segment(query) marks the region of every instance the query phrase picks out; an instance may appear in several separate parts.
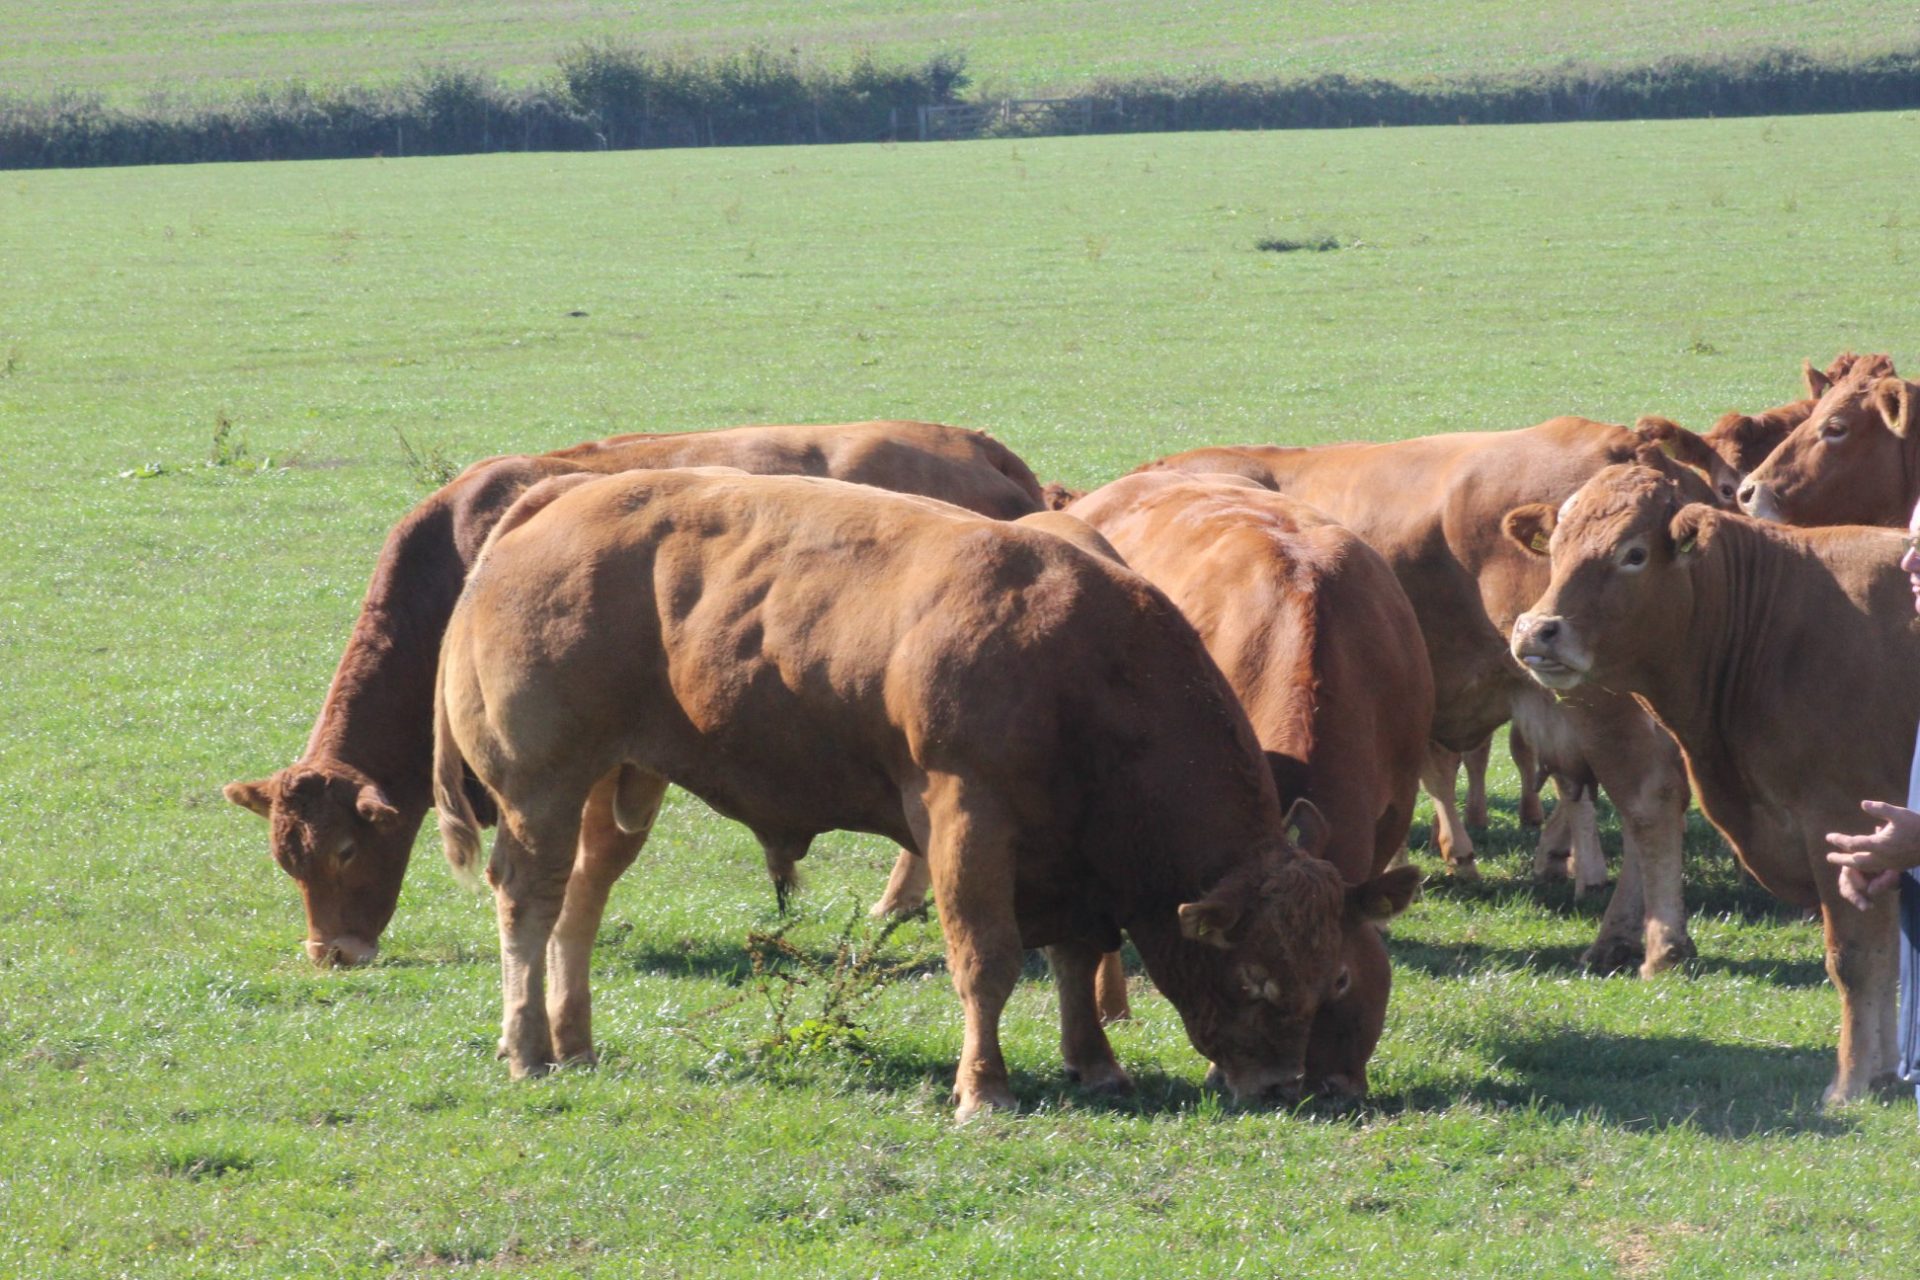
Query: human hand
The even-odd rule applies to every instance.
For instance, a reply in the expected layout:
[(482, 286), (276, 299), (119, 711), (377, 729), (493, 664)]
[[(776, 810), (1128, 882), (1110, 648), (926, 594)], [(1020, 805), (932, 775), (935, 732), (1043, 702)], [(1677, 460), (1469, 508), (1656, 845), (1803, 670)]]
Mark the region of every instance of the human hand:
[(1862, 810), (1882, 823), (1874, 832), (1866, 835), (1827, 834), (1827, 861), (1841, 868), (1838, 886), (1844, 898), (1863, 911), (1869, 907), (1871, 898), (1897, 883), (1901, 871), (1920, 865), (1920, 813), (1880, 801), (1868, 800), (1861, 802)]

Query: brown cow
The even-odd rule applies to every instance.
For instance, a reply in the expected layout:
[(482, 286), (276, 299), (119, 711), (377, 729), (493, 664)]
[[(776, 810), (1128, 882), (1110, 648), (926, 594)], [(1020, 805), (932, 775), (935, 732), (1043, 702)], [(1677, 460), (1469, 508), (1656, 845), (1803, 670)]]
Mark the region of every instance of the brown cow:
[(1820, 906), (1825, 926), (1827, 969), (1844, 1002), (1838, 1070), (1825, 1098), (1834, 1103), (1857, 1097), (1895, 1065), (1895, 905), (1888, 894), (1864, 914), (1841, 899), (1824, 833), (1862, 829), (1861, 798), (1904, 801), (1916, 719), (1920, 721), (1920, 634), (1913, 629), (1899, 533), (1859, 528), (1792, 530), (1692, 504), (1666, 477), (1645, 468), (1624, 465), (1602, 471), (1562, 507), (1521, 506), (1505, 522), (1516, 544), (1551, 554), (1551, 581), (1544, 595), (1514, 626), (1512, 650), (1549, 689), (1574, 690), (1596, 685), (1638, 693), (1679, 740), (1703, 810), (1763, 887), (1796, 907)]
[[(1826, 382), (1806, 416), (1747, 478), (1739, 490), (1739, 507), (1750, 516), (1796, 525), (1871, 524), (1903, 527), (1920, 494), (1920, 449), (1913, 437), (1913, 408), (1917, 387), (1898, 378), (1887, 355), (1858, 357), (1839, 378)], [(1810, 389), (1823, 383), (1809, 368)]]
[(1603, 972), (1627, 964), (1644, 947), (1643, 974), (1658, 973), (1694, 953), (1686, 928), (1680, 866), (1688, 788), (1676, 744), (1627, 696), (1589, 689), (1557, 702), (1531, 681), (1507, 651), (1506, 631), (1545, 585), (1545, 566), (1513, 547), (1500, 531), (1501, 516), (1524, 501), (1564, 499), (1602, 467), (1646, 454), (1707, 495), (1704, 483), (1624, 428), (1576, 418), (1559, 418), (1527, 429), (1497, 433), (1461, 433), (1376, 444), (1342, 444), (1301, 448), (1251, 446), (1198, 449), (1147, 467), (1238, 474), (1317, 507), (1357, 533), (1392, 565), (1421, 622), (1436, 685), (1435, 739), (1453, 751), (1474, 747), (1502, 722), (1515, 720), (1553, 774), (1605, 787), (1620, 812), (1625, 850), (1619, 880), (1586, 963)]
[[(1307, 798), (1326, 816), (1330, 834), (1322, 853), (1351, 885), (1371, 883), (1392, 898), (1410, 895), (1420, 876), (1413, 868), (1386, 869), (1406, 842), (1431, 729), (1433, 685), (1416, 617), (1390, 568), (1357, 537), (1313, 509), (1237, 478), (1158, 472), (1126, 476), (1074, 502), (1069, 511), (1105, 536), (1129, 566), (1167, 594), (1195, 627), (1247, 711), (1284, 803)], [(1383, 1027), (1391, 980), (1385, 948), (1376, 929), (1349, 932), (1347, 961), (1355, 982), (1346, 997), (1323, 1006), (1309, 1039), (1308, 1087), (1320, 1095), (1364, 1096), (1367, 1065)]]
[(1232, 691), (1179, 611), (1138, 575), (1056, 537), (935, 503), (828, 480), (666, 471), (553, 481), (532, 491), (498, 524), (447, 627), (437, 689), (435, 791), (449, 861), (471, 869), (480, 841), (461, 785), (464, 759), (496, 799), (502, 813), (488, 874), (497, 895), (504, 979), (503, 1047), (516, 1077), (591, 1050), (586, 1025), (546, 1006), (545, 968), (576, 858), (595, 860), (582, 808), (611, 814), (612, 863), (631, 862), (666, 784), (676, 782), (778, 847), (838, 828), (881, 833), (928, 859), (967, 1030), (955, 1088), (960, 1117), (1013, 1103), (996, 1027), (1028, 946), (1048, 946), (1061, 995), (1063, 1058), (1080, 1078), (1113, 1088), (1127, 1083), (1094, 1013), (1094, 967), (1125, 931), (1236, 1099), (1298, 1094), (1312, 1016), (1352, 981), (1340, 959), (1343, 933), (1395, 910), (1288, 842), (1270, 773)]
[[(440, 638), (473, 558), (499, 517), (526, 489), (550, 475), (720, 464), (754, 472), (820, 475), (940, 498), (996, 518), (1009, 518), (1041, 509), (1040, 486), (1019, 457), (984, 433), (930, 423), (881, 421), (843, 425), (755, 426), (667, 435), (625, 435), (544, 455), (501, 458), (478, 463), (415, 507), (389, 534), (355, 625), (305, 749), (294, 763), (264, 780), (228, 784), (226, 798), (269, 819), (272, 853), (301, 887), (307, 920), (306, 952), (319, 964), (354, 964), (370, 959), (394, 910), (416, 832), (431, 802), (431, 694)], [(579, 910), (599, 918), (585, 885)]]

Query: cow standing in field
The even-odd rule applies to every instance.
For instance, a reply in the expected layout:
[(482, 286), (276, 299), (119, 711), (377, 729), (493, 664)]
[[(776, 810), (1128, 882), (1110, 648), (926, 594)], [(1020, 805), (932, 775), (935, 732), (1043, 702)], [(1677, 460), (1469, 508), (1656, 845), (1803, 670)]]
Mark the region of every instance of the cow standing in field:
[(1890, 1074), (1895, 1058), (1895, 906), (1890, 895), (1862, 913), (1841, 899), (1836, 868), (1825, 862), (1826, 832), (1862, 829), (1861, 798), (1904, 801), (1920, 703), (1920, 633), (1915, 633), (1899, 533), (1865, 528), (1789, 529), (1696, 505), (1666, 477), (1647, 468), (1624, 466), (1603, 470), (1561, 507), (1523, 505), (1505, 520), (1514, 544), (1551, 562), (1551, 582), (1536, 604), (1514, 623), (1512, 651), (1548, 689), (1575, 691), (1597, 685), (1637, 693), (1679, 741), (1704, 812), (1728, 839), (1742, 864), (1769, 892), (1798, 907), (1820, 907), (1825, 929), (1827, 969), (1843, 1003), (1837, 1073), (1825, 1096), (1830, 1103), (1854, 1099)]
[(1920, 495), (1920, 442), (1917, 438), (1915, 408), (1920, 386), (1895, 376), (1887, 356), (1859, 358), (1844, 376), (1828, 385), (1806, 417), (1747, 479), (1738, 493), (1742, 511), (1757, 518), (1804, 526), (1854, 524), (1903, 527)]
[(1342, 937), (1401, 906), (1288, 843), (1273, 779), (1234, 694), (1179, 611), (1137, 574), (1055, 536), (938, 504), (827, 480), (667, 471), (553, 481), (530, 492), (496, 526), (445, 632), (435, 707), (435, 792), (448, 856), (457, 869), (477, 862), (479, 838), (461, 783), (464, 760), (500, 806), (491, 863), (502, 941), (505, 1053), (516, 1077), (589, 1052), (584, 963), (573, 964), (579, 989), (547, 991), (548, 952), (592, 943), (560, 930), (576, 860), (623, 868), (636, 854), (665, 785), (676, 782), (776, 847), (799, 848), (827, 829), (867, 830), (897, 841), (927, 860), (967, 1029), (955, 1089), (959, 1117), (1014, 1105), (996, 1028), (1028, 947), (1047, 946), (1060, 992), (1063, 1054), (1069, 1070), (1096, 1087), (1127, 1087), (1094, 1009), (1094, 967), (1126, 929), (1193, 1040), (1237, 1098), (1298, 1095), (1313, 1015), (1349, 987)]
[[(1019, 457), (984, 433), (930, 423), (882, 421), (841, 425), (756, 426), (666, 435), (626, 435), (541, 455), (498, 458), (477, 463), (407, 513), (386, 539), (362, 607), (306, 746), (297, 761), (264, 780), (228, 784), (226, 798), (269, 819), (271, 853), (301, 888), (307, 924), (306, 950), (315, 963), (350, 965), (371, 959), (396, 905), (416, 833), (431, 802), (433, 679), (441, 636), (475, 555), (500, 516), (532, 485), (551, 476), (721, 464), (751, 472), (825, 476), (938, 498), (999, 519), (1041, 510), (1040, 486)], [(581, 882), (577, 912), (596, 927), (608, 885)]]
[[(1308, 799), (1326, 819), (1326, 834), (1307, 850), (1335, 865), (1349, 885), (1376, 880), (1405, 844), (1432, 729), (1433, 684), (1415, 614), (1388, 566), (1357, 537), (1310, 508), (1236, 477), (1156, 472), (1131, 475), (1073, 499), (1064, 512), (1023, 519), (1072, 538), (1075, 524), (1102, 540), (1090, 549), (1114, 555), (1166, 594), (1193, 625), (1246, 710), (1283, 803)], [(1320, 1096), (1364, 1096), (1367, 1064), (1381, 1035), (1392, 982), (1387, 954), (1377, 930), (1357, 929), (1348, 935), (1351, 991), (1320, 1009), (1309, 1042), (1307, 1088)], [(925, 861), (903, 852), (874, 915), (895, 914), (920, 907), (928, 884)], [(1099, 1005), (1104, 1021), (1125, 1015), (1126, 1001), (1118, 954), (1109, 954), (1100, 968)], [(1403, 867), (1377, 882), (1409, 897), (1420, 877)]]
[[(1590, 968), (1607, 972), (1642, 956), (1642, 974), (1661, 972), (1693, 954), (1682, 893), (1682, 846), (1688, 789), (1677, 746), (1628, 696), (1590, 688), (1558, 701), (1534, 684), (1507, 650), (1507, 631), (1545, 586), (1545, 566), (1511, 544), (1499, 530), (1505, 512), (1530, 500), (1561, 501), (1603, 467), (1647, 455), (1708, 497), (1704, 482), (1627, 429), (1578, 418), (1561, 418), (1515, 432), (1451, 434), (1375, 444), (1215, 447), (1175, 455), (1142, 468), (1236, 474), (1310, 504), (1351, 529), (1385, 558), (1414, 606), (1428, 650), (1436, 691), (1434, 738), (1451, 751), (1473, 748), (1500, 724), (1513, 719), (1554, 775), (1605, 787), (1620, 813), (1625, 848), (1619, 878), (1595, 942), (1583, 957)], [(1594, 831), (1589, 800), (1580, 828)]]

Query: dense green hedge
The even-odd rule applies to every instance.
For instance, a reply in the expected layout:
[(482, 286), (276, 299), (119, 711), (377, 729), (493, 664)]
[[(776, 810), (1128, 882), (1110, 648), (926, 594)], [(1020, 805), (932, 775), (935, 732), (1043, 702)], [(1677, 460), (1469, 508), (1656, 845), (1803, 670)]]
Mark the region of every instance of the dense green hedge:
[[(967, 79), (963, 54), (940, 54), (917, 66), (881, 63), (862, 53), (840, 67), (818, 67), (763, 48), (717, 57), (661, 55), (623, 44), (583, 44), (563, 57), (552, 80), (530, 88), (512, 88), (483, 73), (452, 67), (427, 68), (406, 82), (380, 87), (313, 88), (297, 83), (256, 89), (228, 102), (154, 99), (136, 107), (112, 107), (95, 95), (64, 94), (38, 100), (0, 98), (0, 168), (580, 149), (866, 141), (918, 137), (918, 108), (959, 104)], [(1386, 124), (1487, 123), (1883, 110), (1920, 106), (1919, 47), (1846, 59), (1779, 50), (1726, 59), (1677, 58), (1625, 69), (1575, 66), (1519, 77), (1388, 81), (1329, 75), (1300, 80), (1245, 82), (1202, 77), (1096, 81), (1071, 107), (995, 118), (989, 130), (1019, 133), (1308, 128)]]

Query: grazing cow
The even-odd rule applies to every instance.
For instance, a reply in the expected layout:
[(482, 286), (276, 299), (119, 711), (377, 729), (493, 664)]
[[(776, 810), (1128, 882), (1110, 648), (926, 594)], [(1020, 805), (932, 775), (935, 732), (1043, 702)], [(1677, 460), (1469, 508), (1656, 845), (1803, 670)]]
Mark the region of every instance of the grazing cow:
[[(355, 964), (371, 958), (396, 904), (415, 835), (431, 801), (431, 694), (440, 638), (474, 556), (501, 514), (529, 487), (552, 475), (721, 464), (752, 472), (822, 475), (942, 499), (1000, 519), (1041, 510), (1040, 486), (1020, 458), (985, 433), (920, 422), (870, 422), (845, 425), (756, 426), (668, 435), (627, 435), (536, 456), (505, 457), (478, 463), (410, 511), (390, 532), (347, 646), (300, 759), (264, 780), (228, 784), (226, 798), (269, 819), (271, 852), (302, 889), (307, 923), (306, 951), (317, 964)], [(583, 886), (580, 910), (598, 919), (591, 886)]]
[[(1619, 968), (1641, 954), (1643, 975), (1664, 970), (1692, 955), (1680, 880), (1687, 783), (1676, 745), (1628, 696), (1591, 688), (1558, 702), (1533, 683), (1508, 652), (1506, 634), (1514, 618), (1536, 598), (1547, 577), (1543, 564), (1514, 548), (1499, 530), (1504, 513), (1528, 500), (1561, 501), (1603, 467), (1644, 455), (1708, 496), (1703, 482), (1623, 427), (1563, 417), (1527, 429), (1496, 433), (1462, 433), (1375, 444), (1341, 444), (1302, 448), (1259, 446), (1203, 448), (1148, 464), (1147, 468), (1237, 474), (1315, 506), (1357, 533), (1392, 566), (1421, 623), (1436, 687), (1435, 740), (1451, 750), (1469, 750), (1511, 718), (1553, 774), (1581, 783), (1604, 786), (1620, 811), (1625, 850), (1618, 883), (1585, 964), (1601, 972)], [(1586, 813), (1571, 815), (1577, 830), (1593, 830), (1590, 799), (1578, 798)]]
[(1748, 476), (1739, 491), (1739, 506), (1749, 516), (1803, 526), (1846, 524), (1904, 526), (1920, 493), (1920, 449), (1913, 438), (1913, 403), (1919, 388), (1895, 375), (1888, 356), (1857, 357), (1839, 378), (1825, 382), (1809, 368), (1809, 389), (1824, 386), (1804, 418)]
[[(1123, 477), (1072, 504), (1069, 511), (1105, 536), (1129, 566), (1167, 594), (1196, 628), (1249, 715), (1283, 802), (1310, 799), (1327, 820), (1329, 835), (1322, 853), (1352, 886), (1373, 882), (1386, 897), (1409, 897), (1420, 876), (1414, 868), (1386, 869), (1407, 839), (1431, 730), (1434, 685), (1413, 609), (1386, 563), (1354, 535), (1311, 508), (1234, 477), (1152, 472)], [(1392, 978), (1377, 929), (1349, 932), (1347, 962), (1355, 980), (1346, 997), (1323, 1005), (1308, 1043), (1308, 1087), (1318, 1095), (1361, 1096), (1367, 1089), (1366, 1067), (1382, 1031)]]
[[(1020, 973), (1023, 947), (1047, 946), (1060, 990), (1063, 1056), (1071, 1072), (1099, 1087), (1127, 1087), (1094, 1011), (1094, 967), (1125, 931), (1236, 1099), (1298, 1095), (1313, 1015), (1352, 982), (1340, 958), (1344, 933), (1397, 909), (1289, 842), (1271, 776), (1234, 694), (1179, 611), (1140, 576), (1057, 537), (944, 505), (829, 480), (666, 471), (552, 481), (529, 492), (489, 538), (446, 629), (436, 694), (434, 791), (449, 861), (470, 870), (480, 842), (462, 785), (463, 760), (497, 800), (501, 817), (487, 874), (497, 893), (504, 981), (503, 1049), (516, 1078), (590, 1052), (583, 949), (557, 928), (575, 861), (596, 862), (603, 834), (611, 864), (631, 862), (666, 784), (678, 783), (773, 846), (800, 847), (827, 829), (874, 831), (927, 859), (967, 1028), (954, 1092), (960, 1115), (1015, 1105), (998, 1045), (998, 1016)], [(577, 990), (545, 993), (549, 942)], [(1306, 833), (1319, 816), (1303, 804), (1285, 819)]]
[[(1420, 877), (1413, 868), (1386, 869), (1405, 843), (1431, 734), (1432, 680), (1413, 610), (1387, 565), (1365, 544), (1318, 512), (1237, 477), (1153, 472), (1130, 475), (1074, 500), (1065, 515), (1046, 513), (1022, 519), (1127, 564), (1170, 597), (1196, 629), (1249, 715), (1283, 803), (1309, 799), (1327, 819), (1330, 834), (1321, 853), (1351, 885), (1372, 881), (1387, 896), (1410, 896)], [(1308, 1088), (1317, 1095), (1351, 1097), (1366, 1093), (1366, 1068), (1384, 1024), (1392, 976), (1378, 931), (1358, 928), (1347, 937), (1352, 989), (1320, 1010), (1307, 1048)], [(918, 909), (928, 885), (924, 860), (903, 852), (874, 916)], [(1117, 954), (1108, 955), (1099, 972), (1099, 1005), (1103, 1022), (1126, 1016), (1125, 988)]]
[(1575, 691), (1595, 685), (1637, 693), (1678, 739), (1703, 810), (1763, 887), (1792, 905), (1822, 909), (1828, 972), (1843, 1001), (1838, 1068), (1826, 1100), (1849, 1101), (1889, 1074), (1895, 1062), (1895, 904), (1889, 894), (1863, 913), (1841, 899), (1836, 868), (1825, 862), (1826, 833), (1870, 827), (1858, 807), (1861, 797), (1903, 802), (1920, 706), (1920, 635), (1912, 625), (1909, 585), (1898, 565), (1903, 540), (1896, 532), (1859, 528), (1793, 530), (1694, 504), (1662, 474), (1639, 466), (1604, 469), (1559, 509), (1533, 504), (1512, 511), (1504, 523), (1515, 544), (1551, 560), (1551, 582), (1536, 604), (1514, 624), (1511, 650), (1548, 689)]

